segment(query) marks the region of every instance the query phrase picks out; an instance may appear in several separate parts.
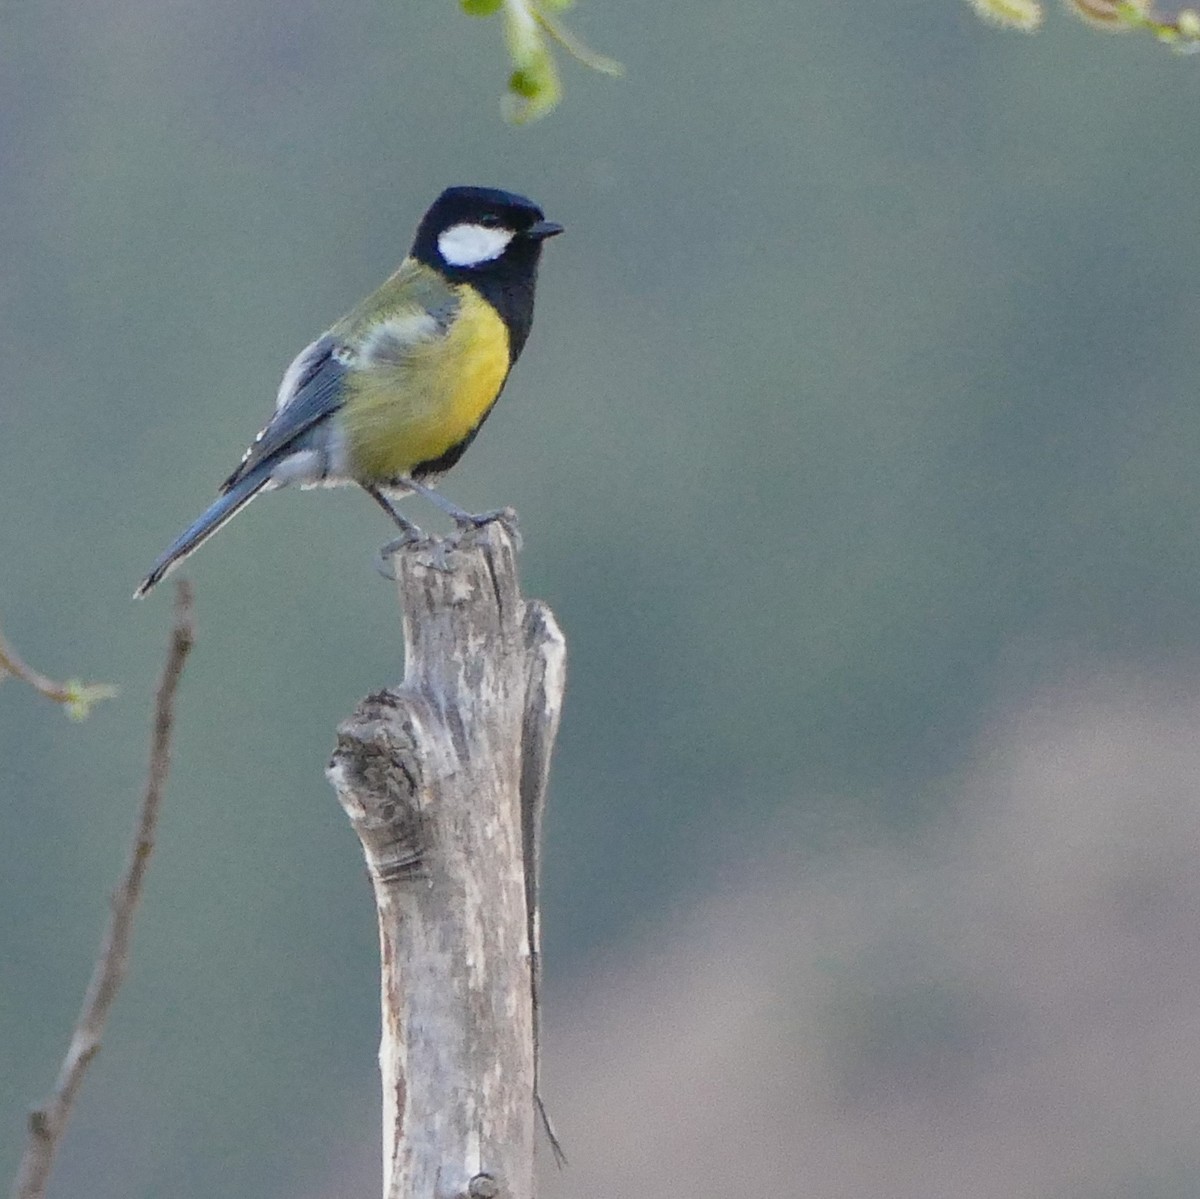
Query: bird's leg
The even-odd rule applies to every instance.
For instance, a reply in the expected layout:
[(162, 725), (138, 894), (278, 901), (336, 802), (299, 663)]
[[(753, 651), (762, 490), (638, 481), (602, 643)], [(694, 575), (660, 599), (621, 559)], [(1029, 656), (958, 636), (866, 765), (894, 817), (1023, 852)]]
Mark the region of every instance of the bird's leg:
[(422, 533), (419, 527), (399, 513), (393, 505), (378, 488), (370, 485), (363, 485), (365, 491), (387, 514), (405, 535), (410, 539), (420, 537)]
[(418, 526), (401, 515), (379, 489), (373, 486), (363, 485), (364, 490), (388, 515), (401, 531), (401, 536), (387, 543), (378, 550), (376, 557), (376, 570), (391, 581), (398, 581), (390, 566), (390, 558), (395, 552), (422, 536), (422, 532)]
[(512, 521), (513, 515), (510, 509), (496, 509), (477, 514), (469, 513), (432, 488), (410, 477), (399, 478), (398, 483), (424, 498), (449, 516), (461, 527), (480, 527), (497, 520)]

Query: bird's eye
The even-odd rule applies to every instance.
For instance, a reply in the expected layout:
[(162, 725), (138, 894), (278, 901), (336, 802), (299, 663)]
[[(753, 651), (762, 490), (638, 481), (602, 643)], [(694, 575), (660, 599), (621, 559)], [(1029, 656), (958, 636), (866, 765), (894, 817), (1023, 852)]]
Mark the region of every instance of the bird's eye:
[(498, 215), (494, 213), (488, 213), (481, 216), (478, 223), (484, 227), (489, 228), (497, 227), (500, 223), (500, 219)]

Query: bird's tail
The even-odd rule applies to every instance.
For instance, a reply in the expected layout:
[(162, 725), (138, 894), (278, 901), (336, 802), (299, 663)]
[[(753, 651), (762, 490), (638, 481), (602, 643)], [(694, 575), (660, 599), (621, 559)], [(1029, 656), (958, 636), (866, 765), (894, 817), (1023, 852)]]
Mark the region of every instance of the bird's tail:
[(158, 559), (150, 572), (135, 591), (134, 598), (142, 598), (177, 565), (189, 556), (254, 498), (270, 480), (271, 472), (267, 463), (263, 463), (260, 468), (249, 473), (218, 498), (198, 519), (176, 538)]

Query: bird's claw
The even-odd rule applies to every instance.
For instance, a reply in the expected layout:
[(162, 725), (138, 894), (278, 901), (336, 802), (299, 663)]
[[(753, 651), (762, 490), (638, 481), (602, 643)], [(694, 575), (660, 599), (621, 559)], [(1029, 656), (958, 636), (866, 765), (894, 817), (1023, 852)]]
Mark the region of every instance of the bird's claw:
[(512, 531), (516, 532), (517, 524), (517, 515), (514, 509), (510, 507), (490, 510), (476, 514), (463, 512), (454, 516), (456, 524), (461, 528), (480, 528), (497, 521), (503, 524)]
[[(460, 530), (479, 529), (494, 522), (500, 522), (519, 545), (520, 535), (516, 511), (509, 507), (474, 514), (463, 511), (453, 513), (453, 519)], [(375, 555), (375, 568), (380, 575), (395, 583), (398, 579), (390, 560), (397, 552), (422, 540), (425, 534), (416, 526), (412, 525), (402, 532), (400, 536), (382, 545)]]
[(391, 559), (397, 552), (419, 540), (422, 536), (421, 531), (414, 525), (411, 530), (394, 539), (389, 541), (379, 548), (375, 556), (375, 569), (382, 577), (396, 583), (398, 578), (391, 564)]

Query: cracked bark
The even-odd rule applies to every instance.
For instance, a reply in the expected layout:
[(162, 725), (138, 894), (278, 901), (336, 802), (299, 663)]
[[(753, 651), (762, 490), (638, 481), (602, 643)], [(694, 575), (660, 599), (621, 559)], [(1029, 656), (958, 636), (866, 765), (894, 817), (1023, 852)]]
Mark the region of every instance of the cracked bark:
[(340, 729), (328, 775), (363, 845), (379, 919), (381, 966), (384, 1199), (460, 1199), (487, 1194), (503, 1199), (533, 1199), (533, 1160), (537, 1097), (537, 1009), (539, 982), (537, 878), (541, 814), (565, 681), (565, 643), (548, 607), (520, 596), (513, 532), (503, 521), (448, 538), (410, 542), (393, 557), (403, 614), (405, 674), (401, 687), (368, 696)]

